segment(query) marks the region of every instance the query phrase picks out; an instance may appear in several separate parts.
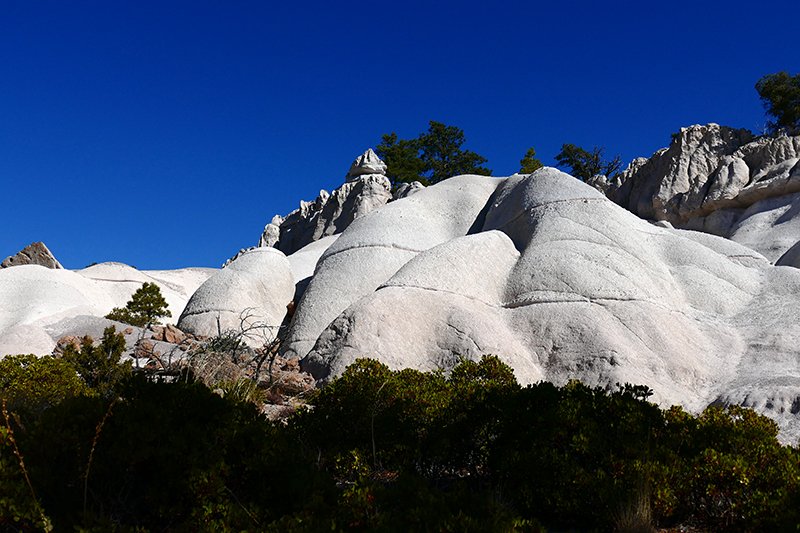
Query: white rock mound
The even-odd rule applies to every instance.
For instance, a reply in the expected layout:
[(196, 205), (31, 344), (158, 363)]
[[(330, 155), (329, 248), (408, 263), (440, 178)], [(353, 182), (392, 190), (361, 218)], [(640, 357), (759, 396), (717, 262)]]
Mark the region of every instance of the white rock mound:
[[(512, 366), (522, 384), (544, 379), (561, 384), (574, 377), (592, 385), (613, 387), (618, 381), (652, 386), (659, 402), (699, 410), (713, 402), (742, 402), (755, 390), (765, 398), (756, 409), (781, 421), (783, 440), (800, 436), (800, 418), (790, 412), (792, 403), (800, 401), (800, 270), (772, 266), (763, 256), (734, 242), (703, 233), (654, 226), (624, 210), (587, 185), (557, 170), (544, 168), (531, 175), (507, 178), (455, 177), (375, 211), (345, 231), (322, 259), (296, 314), (286, 350), (299, 355), (314, 342), (302, 365), (325, 383), (359, 357), (373, 357), (395, 368), (452, 368), (461, 358), (474, 359), (491, 352)], [(439, 210), (429, 210), (425, 199), (437, 195)], [(474, 193), (465, 197), (454, 193), (460, 184)]]
[[(65, 334), (84, 335), (79, 326), (83, 323), (97, 323), (90, 318), (101, 318), (115, 307), (123, 307), (143, 282), (157, 283), (174, 317), (164, 321), (173, 324), (192, 294), (216, 269), (192, 268), (167, 271), (139, 271), (132, 267), (119, 263), (104, 263), (81, 270), (51, 269), (35, 265), (24, 265), (0, 270), (0, 357), (22, 353), (45, 355), (52, 352), (56, 341)], [(89, 317), (84, 320), (71, 320), (77, 317)]]
[(287, 312), (287, 305), (294, 299), (295, 285), (291, 267), (285, 255), (277, 249), (266, 247), (251, 250), (239, 257), (225, 268), (213, 275), (195, 291), (180, 316), (177, 326), (183, 331), (196, 335), (217, 335), (222, 332), (230, 331), (251, 330), (245, 339), (251, 346), (258, 347), (274, 339)]
[(424, 250), (480, 229), (488, 201), (502, 179), (479, 176), (459, 176), (444, 181), (436, 188), (427, 188), (405, 199), (390, 203), (356, 220), (320, 258), (315, 273), (298, 305), (284, 349), (286, 356), (304, 357), (330, 322), (349, 306), (375, 290), (408, 261)]

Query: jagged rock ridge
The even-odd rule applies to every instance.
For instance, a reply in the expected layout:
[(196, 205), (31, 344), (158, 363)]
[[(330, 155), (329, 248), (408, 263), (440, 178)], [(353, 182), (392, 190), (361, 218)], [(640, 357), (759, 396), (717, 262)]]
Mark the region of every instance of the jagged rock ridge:
[(660, 149), (652, 157), (635, 159), (618, 177), (610, 181), (604, 176), (595, 176), (589, 183), (604, 192), (610, 199), (645, 219), (665, 220), (676, 226), (720, 235), (753, 247), (774, 262), (800, 239), (800, 222), (777, 228), (778, 223), (786, 222), (785, 210), (800, 208), (794, 193), (800, 192), (800, 136), (791, 137), (783, 133), (776, 136), (755, 136), (747, 130), (724, 127), (713, 123), (703, 126), (697, 125), (681, 129), (668, 148)]
[(391, 200), (391, 183), (385, 175), (386, 165), (376, 155), (370, 148), (355, 160), (346, 176), (346, 182), (330, 194), (323, 190), (314, 202), (301, 202), (300, 207), (285, 217), (276, 216), (265, 228), (257, 246), (273, 246), (288, 255), (311, 243), (324, 237), (340, 233), (356, 219)]

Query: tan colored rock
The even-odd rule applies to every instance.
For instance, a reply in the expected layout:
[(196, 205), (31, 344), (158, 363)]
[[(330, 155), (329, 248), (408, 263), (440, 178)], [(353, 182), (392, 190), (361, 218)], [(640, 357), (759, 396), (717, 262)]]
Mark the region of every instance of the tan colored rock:
[(7, 268), (12, 266), (25, 265), (38, 265), (53, 269), (63, 269), (63, 266), (58, 262), (50, 251), (43, 242), (34, 242), (13, 256), (9, 256), (0, 264), (0, 268)]
[(72, 345), (76, 350), (80, 350), (81, 344), (80, 340), (77, 336), (73, 335), (66, 335), (58, 340), (52, 356), (60, 359), (64, 351), (68, 345)]
[(170, 343), (175, 344), (179, 344), (186, 339), (186, 335), (176, 327), (171, 325), (168, 325), (164, 327), (162, 335), (164, 341)]

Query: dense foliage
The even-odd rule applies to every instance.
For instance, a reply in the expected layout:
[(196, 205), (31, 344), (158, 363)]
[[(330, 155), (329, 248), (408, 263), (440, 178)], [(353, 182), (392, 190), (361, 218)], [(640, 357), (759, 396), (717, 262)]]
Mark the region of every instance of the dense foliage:
[(768, 123), (768, 127), (774, 132), (785, 128), (792, 135), (800, 135), (800, 74), (792, 76), (785, 70), (778, 73), (767, 75), (758, 80), (755, 86), (764, 105), (766, 113), (774, 119)]
[(104, 396), (112, 396), (117, 385), (131, 374), (131, 361), (121, 362), (121, 357), (126, 347), (124, 335), (116, 333), (115, 326), (106, 327), (101, 341), (96, 347), (91, 336), (86, 336), (81, 339), (81, 347), (79, 351), (74, 345), (69, 344), (65, 347), (62, 357), (63, 361), (72, 366), (88, 388)]
[(453, 126), (449, 126), (435, 121), (430, 121), (428, 132), (419, 135), (417, 139), (399, 139), (395, 132), (382, 136), (382, 142), (376, 146), (375, 152), (387, 165), (387, 175), (394, 186), (404, 183), (418, 181), (427, 186), (459, 174), (470, 174), (491, 175), (491, 170), (480, 166), (488, 160), (470, 150), (462, 150), (461, 145), (466, 141), (463, 131)]
[(139, 327), (146, 327), (153, 324), (158, 324), (161, 318), (172, 317), (171, 312), (167, 309), (168, 305), (166, 301), (163, 297), (157, 284), (153, 283), (145, 282), (132, 296), (124, 308), (114, 308), (105, 318), (121, 322)]
[(74, 367), (68, 361), (56, 359), (50, 356), (40, 357), (29, 354), (25, 355), (8, 356), (0, 360), (0, 396), (6, 403), (6, 407), (12, 411), (27, 409), (38, 413), (66, 398), (82, 394), (86, 394), (90, 391), (77, 374)]
[(625, 385), (608, 391), (573, 382), (561, 387), (546, 383), (520, 388), (510, 369), (493, 356), (477, 362), (465, 361), (450, 372), (392, 371), (376, 361), (360, 360), (309, 400), (315, 407), (303, 410), (285, 425), (268, 422), (251, 403), (216, 394), (187, 378), (172, 383), (152, 382), (141, 374), (126, 378), (112, 395), (66, 395), (24, 421), (11, 412), (0, 419), (0, 529), (28, 530), (97, 531), (546, 531), (542, 524), (559, 531), (650, 531), (653, 524), (691, 523), (710, 531), (795, 531), (800, 521), (800, 459), (796, 448), (779, 446), (775, 422), (740, 407), (712, 407), (695, 417), (676, 407), (664, 411), (648, 401), (649, 389)]
[(562, 145), (561, 152), (555, 156), (558, 167), (568, 167), (573, 176), (585, 181), (594, 176), (600, 174), (605, 175), (610, 178), (617, 174), (621, 166), (621, 156), (617, 155), (607, 162), (604, 158), (605, 149), (602, 147), (593, 147), (591, 151), (586, 150), (581, 147), (572, 144), (566, 143)]

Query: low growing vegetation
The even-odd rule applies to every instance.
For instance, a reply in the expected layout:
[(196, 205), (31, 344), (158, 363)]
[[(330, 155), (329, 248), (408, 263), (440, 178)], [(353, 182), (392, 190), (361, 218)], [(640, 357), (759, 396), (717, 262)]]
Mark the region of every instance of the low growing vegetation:
[[(24, 356), (4, 360), (1, 394), (5, 405), (0, 423), (0, 529), (12, 531), (570, 531), (654, 531), (654, 527), (688, 523), (705, 531), (796, 531), (800, 520), (800, 455), (796, 448), (779, 445), (775, 423), (742, 407), (711, 407), (696, 417), (676, 407), (664, 411), (648, 401), (647, 387), (623, 385), (609, 391), (573, 382), (561, 387), (546, 383), (521, 388), (509, 368), (495, 357), (463, 362), (451, 372), (392, 371), (374, 360), (359, 360), (329, 386), (312, 394), (306, 407), (284, 422), (269, 422), (251, 401), (252, 395), (233, 391), (215, 392), (189, 374), (168, 383), (125, 371), (111, 387), (90, 380), (68, 361)], [(49, 370), (33, 381), (28, 370), (39, 364)]]

